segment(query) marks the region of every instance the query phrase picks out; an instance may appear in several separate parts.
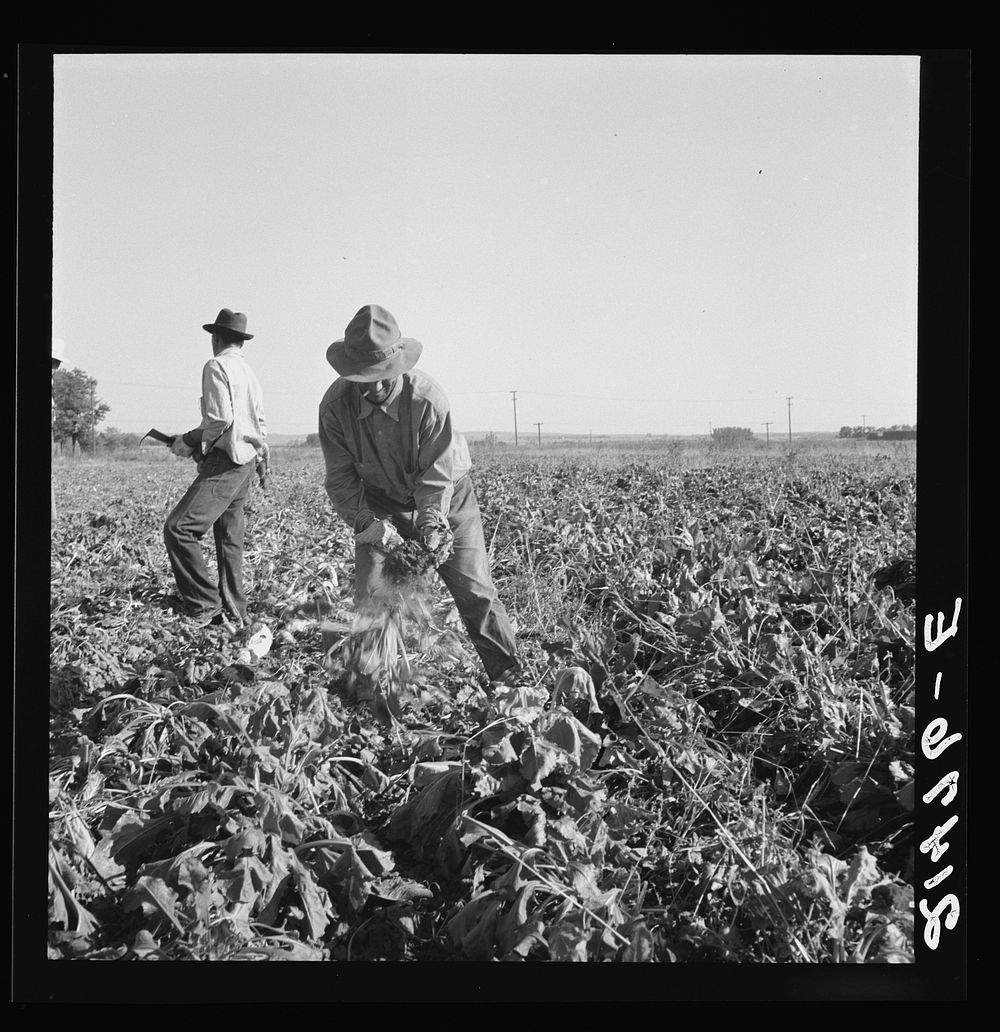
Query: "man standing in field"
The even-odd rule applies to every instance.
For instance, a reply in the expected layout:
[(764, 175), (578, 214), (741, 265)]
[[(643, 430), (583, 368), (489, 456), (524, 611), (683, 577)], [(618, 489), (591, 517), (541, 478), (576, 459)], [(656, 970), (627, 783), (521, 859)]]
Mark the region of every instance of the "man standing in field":
[[(242, 564), (245, 527), (244, 507), (257, 463), (267, 461), (266, 427), (260, 383), (242, 354), (242, 345), (254, 336), (246, 332), (247, 315), (223, 308), (215, 321), (202, 327), (211, 334), (213, 358), (205, 364), (202, 374), (202, 420), (198, 428), (176, 436), (170, 450), (180, 457), (197, 457), (198, 476), (165, 521), (164, 540), (185, 613), (195, 626), (232, 623), (239, 627), (247, 623), (247, 601), (244, 593)], [(218, 567), (218, 585), (211, 580), (199, 541), (211, 526), (214, 534)]]
[(470, 477), (471, 460), (465, 438), (452, 427), (449, 401), (435, 381), (414, 367), (422, 351), (422, 343), (402, 336), (393, 316), (381, 306), (368, 305), (360, 309), (347, 326), (344, 337), (328, 346), (327, 361), (341, 375), (326, 392), (319, 407), (319, 438), (325, 458), (325, 487), (336, 513), (355, 531), (355, 602), (360, 612), (378, 587), (385, 550), (403, 539), (420, 539), (428, 549), (446, 557), (437, 572), (452, 595), (460, 615), (491, 681), (513, 682), (520, 674), (516, 642), (508, 617), (492, 583), (479, 508)]

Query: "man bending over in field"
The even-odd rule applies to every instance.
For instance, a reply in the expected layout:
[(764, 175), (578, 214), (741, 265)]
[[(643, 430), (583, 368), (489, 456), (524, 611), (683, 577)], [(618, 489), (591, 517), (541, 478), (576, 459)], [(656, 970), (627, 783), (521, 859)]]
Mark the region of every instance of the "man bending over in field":
[(402, 336), (393, 316), (381, 306), (369, 305), (360, 309), (346, 328), (344, 338), (333, 341), (326, 353), (328, 362), (340, 375), (323, 396), (319, 410), (319, 437), (326, 465), (325, 487), (336, 512), (353, 529), (355, 544), (355, 601), (359, 611), (369, 602), (380, 578), (385, 549), (403, 539), (418, 539), (444, 559), (438, 568), (491, 681), (511, 682), (520, 675), (516, 643), (508, 617), (492, 583), (479, 508), (469, 474), (471, 463), (465, 438), (452, 427), (449, 402), (435, 380), (413, 368), (422, 350), (422, 343)]
[[(176, 437), (170, 449), (179, 457), (197, 456), (198, 476), (165, 521), (164, 540), (185, 613), (196, 626), (227, 623), (227, 618), (239, 627), (247, 622), (247, 602), (244, 594), (242, 564), (245, 527), (244, 508), (257, 461), (267, 461), (266, 427), (259, 381), (241, 353), (244, 342), (254, 337), (246, 332), (246, 315), (222, 308), (215, 322), (202, 327), (211, 334), (213, 358), (204, 365), (202, 375), (202, 421), (197, 428)], [(200, 540), (211, 526), (214, 533), (218, 566), (218, 586), (211, 580), (202, 552)]]

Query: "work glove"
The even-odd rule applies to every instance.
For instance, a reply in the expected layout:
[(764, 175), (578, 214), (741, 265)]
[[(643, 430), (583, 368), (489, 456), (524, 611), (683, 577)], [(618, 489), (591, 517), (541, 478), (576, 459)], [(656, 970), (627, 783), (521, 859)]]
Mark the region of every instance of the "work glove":
[(184, 442), (182, 433), (175, 436), (173, 443), (170, 445), (170, 451), (175, 455), (182, 458), (186, 458), (191, 457), (194, 453), (195, 449)]
[(376, 517), (369, 509), (364, 508), (359, 510), (354, 523), (354, 530), (355, 534), (366, 529), (371, 523), (375, 521)]
[(417, 521), (417, 527), (420, 538), (425, 547), (434, 554), (439, 565), (447, 559), (453, 552), (454, 536), (446, 519), (437, 510), (428, 510), (419, 515)]
[(355, 543), (363, 545), (368, 545), (381, 550), (387, 550), (401, 543), (402, 539), (392, 524), (388, 520), (374, 519), (365, 529), (355, 533)]

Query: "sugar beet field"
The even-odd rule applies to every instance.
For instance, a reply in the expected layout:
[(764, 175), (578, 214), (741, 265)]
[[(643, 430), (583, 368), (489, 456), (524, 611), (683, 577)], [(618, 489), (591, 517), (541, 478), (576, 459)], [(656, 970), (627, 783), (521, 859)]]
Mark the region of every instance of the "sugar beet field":
[(221, 629), (185, 630), (164, 602), (174, 587), (161, 537), (164, 518), (194, 475), (190, 464), (160, 453), (132, 461), (55, 463), (59, 520), (51, 535), (48, 957), (122, 960), (533, 961), (882, 964), (913, 962), (914, 550), (915, 462), (912, 450), (888, 454), (761, 455), (549, 454), (535, 449), (476, 451), (474, 475), (496, 582), (524, 649), (524, 682), (487, 695), (483, 672), (440, 582), (429, 580), (418, 620), (402, 625), (400, 712), (389, 717), (357, 693), (343, 662), (354, 638), (351, 538), (325, 499), (319, 451), (276, 448), (267, 493), (254, 488), (247, 515), (245, 569), (252, 615), (266, 627), (253, 650)]

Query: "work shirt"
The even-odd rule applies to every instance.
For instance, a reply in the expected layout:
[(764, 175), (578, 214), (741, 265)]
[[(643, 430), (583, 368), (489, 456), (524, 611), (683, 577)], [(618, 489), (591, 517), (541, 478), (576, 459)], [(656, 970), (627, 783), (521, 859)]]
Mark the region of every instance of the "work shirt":
[(266, 423), (262, 405), (262, 389), (253, 371), (243, 356), (240, 345), (231, 345), (221, 351), (204, 365), (202, 376), (201, 423), (197, 429), (203, 430), (201, 449), (203, 455), (213, 448), (223, 451), (236, 465), (243, 465), (262, 453), (266, 435)]
[(335, 511), (354, 529), (359, 512), (366, 510), (385, 516), (392, 510), (447, 517), (455, 484), (470, 471), (471, 461), (466, 440), (452, 425), (449, 402), (438, 384), (422, 371), (414, 370), (399, 375), (389, 397), (379, 405), (371, 404), (361, 393), (366, 384), (338, 378), (325, 393), (319, 407), (319, 437), (326, 464), (325, 487)]

